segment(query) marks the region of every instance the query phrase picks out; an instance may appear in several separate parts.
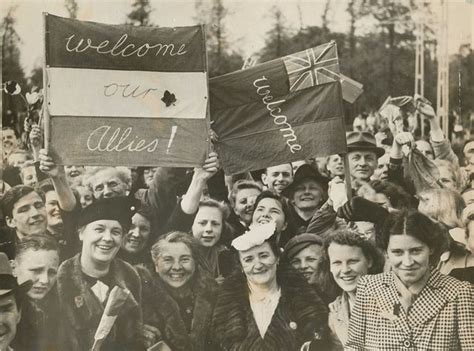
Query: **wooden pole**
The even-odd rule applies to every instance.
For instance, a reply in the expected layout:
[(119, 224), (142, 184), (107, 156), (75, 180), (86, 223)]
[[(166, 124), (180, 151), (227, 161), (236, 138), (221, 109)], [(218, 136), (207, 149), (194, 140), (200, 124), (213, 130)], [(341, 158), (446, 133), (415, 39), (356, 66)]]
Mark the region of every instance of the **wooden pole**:
[(345, 179), (346, 193), (348, 201), (351, 200), (352, 196), (352, 188), (350, 170), (349, 166), (348, 153), (344, 154), (344, 163)]
[(44, 31), (43, 35), (44, 45), (43, 70), (43, 109), (42, 114), (43, 112), (44, 134), (44, 147), (48, 153), (49, 149), (50, 135), (50, 125), (49, 106), (48, 91), (49, 87), (47, 70), (48, 66), (46, 63), (47, 53), (47, 42), (46, 38), (48, 34), (47, 27), (46, 23), (48, 14), (47, 12), (43, 12), (43, 27)]

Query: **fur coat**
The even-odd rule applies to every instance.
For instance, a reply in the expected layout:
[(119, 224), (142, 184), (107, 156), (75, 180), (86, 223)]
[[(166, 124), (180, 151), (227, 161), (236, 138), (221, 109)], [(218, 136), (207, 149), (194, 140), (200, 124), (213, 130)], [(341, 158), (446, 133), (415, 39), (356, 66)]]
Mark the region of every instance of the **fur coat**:
[(177, 303), (170, 294), (169, 289), (154, 270), (150, 267), (146, 269), (142, 267), (137, 267), (142, 280), (143, 289), (144, 321), (145, 324), (151, 325), (159, 329), (162, 337), (166, 344), (174, 351), (212, 351), (217, 349), (211, 343), (209, 337), (212, 315), (215, 304), (217, 293), (217, 286), (216, 282), (199, 268), (196, 270), (192, 285), (192, 290), (194, 294), (194, 305), (192, 313), (192, 320), (191, 329), (189, 333), (181, 316), (180, 308)]
[[(63, 262), (58, 270), (57, 284), (60, 306), (60, 315), (61, 321), (59, 333), (61, 346), (59, 350), (77, 351), (90, 350), (94, 341), (94, 336), (105, 307), (100, 302), (90, 288), (83, 275), (80, 262), (80, 253), (74, 257)], [(137, 351), (145, 349), (142, 334), (142, 316), (140, 304), (141, 296), (141, 286), (139, 276), (132, 266), (119, 259), (114, 259), (111, 264), (109, 272), (115, 285), (127, 289), (131, 292), (121, 310), (112, 329), (101, 348), (102, 351)]]
[(298, 351), (305, 342), (311, 341), (311, 349), (327, 349), (327, 323), (328, 313), (326, 305), (315, 292), (298, 273), (289, 267), (285, 268), (279, 266), (277, 273), (277, 280), (281, 290), (281, 296), (270, 324), (262, 340), (250, 306), (246, 276), (239, 272), (227, 278), (220, 289), (213, 319), (213, 338), (223, 351)]

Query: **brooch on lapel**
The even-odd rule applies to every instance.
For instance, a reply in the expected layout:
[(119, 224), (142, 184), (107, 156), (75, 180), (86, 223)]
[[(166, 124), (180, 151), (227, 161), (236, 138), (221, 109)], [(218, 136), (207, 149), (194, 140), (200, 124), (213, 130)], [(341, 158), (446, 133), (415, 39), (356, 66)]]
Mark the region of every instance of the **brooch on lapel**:
[(387, 319), (391, 321), (394, 321), (398, 319), (398, 317), (397, 316), (386, 311), (382, 311), (381, 313), (380, 311), (380, 316), (385, 319)]
[(295, 330), (297, 329), (297, 323), (293, 321), (290, 321), (289, 324), (290, 329)]
[(84, 304), (84, 300), (82, 296), (76, 296), (74, 299), (76, 307), (79, 308), (81, 308)]

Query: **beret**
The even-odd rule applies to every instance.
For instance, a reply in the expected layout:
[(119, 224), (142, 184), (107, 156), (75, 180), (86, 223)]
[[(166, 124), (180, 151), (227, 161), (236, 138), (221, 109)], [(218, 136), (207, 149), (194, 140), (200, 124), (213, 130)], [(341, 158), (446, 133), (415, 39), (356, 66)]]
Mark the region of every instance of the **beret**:
[(290, 260), (300, 252), (306, 248), (314, 244), (321, 246), (324, 244), (322, 238), (315, 234), (311, 233), (304, 233), (295, 236), (288, 241), (284, 249), (284, 253), (288, 260)]
[(96, 200), (92, 204), (80, 210), (78, 221), (78, 226), (81, 227), (93, 222), (100, 220), (115, 220), (120, 223), (124, 231), (128, 231), (131, 225), (131, 218), (138, 209), (139, 205), (138, 200), (123, 196), (118, 197), (108, 198)]

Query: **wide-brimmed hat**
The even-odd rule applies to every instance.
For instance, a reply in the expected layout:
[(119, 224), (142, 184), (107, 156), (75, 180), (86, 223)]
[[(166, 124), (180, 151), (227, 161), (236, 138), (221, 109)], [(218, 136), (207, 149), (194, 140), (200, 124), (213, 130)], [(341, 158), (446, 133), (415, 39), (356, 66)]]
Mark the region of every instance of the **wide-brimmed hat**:
[(371, 133), (367, 132), (361, 132), (353, 131), (346, 134), (348, 152), (360, 150), (363, 151), (371, 151), (377, 155), (377, 159), (385, 154), (385, 149), (377, 146), (375, 138)]
[(295, 236), (288, 241), (284, 248), (284, 254), (290, 262), (299, 252), (300, 252), (308, 247), (312, 245), (316, 245), (321, 246), (323, 245), (323, 241), (321, 237), (315, 234), (311, 233), (304, 233)]
[(303, 181), (308, 179), (313, 180), (319, 184), (325, 192), (327, 192), (329, 179), (322, 175), (314, 168), (308, 164), (304, 164), (299, 167), (295, 173), (292, 183), (285, 189), (284, 194), (287, 196), (291, 196), (297, 186)]
[(13, 274), (11, 265), (6, 254), (0, 251), (0, 297), (8, 294), (12, 292), (21, 294), (25, 294), (29, 291), (33, 284), (31, 280), (18, 284), (16, 277)]

